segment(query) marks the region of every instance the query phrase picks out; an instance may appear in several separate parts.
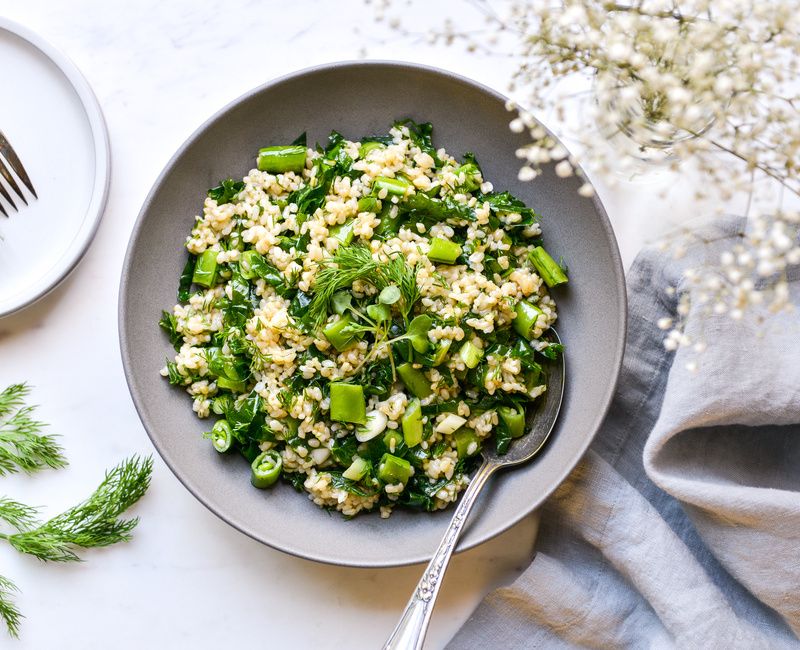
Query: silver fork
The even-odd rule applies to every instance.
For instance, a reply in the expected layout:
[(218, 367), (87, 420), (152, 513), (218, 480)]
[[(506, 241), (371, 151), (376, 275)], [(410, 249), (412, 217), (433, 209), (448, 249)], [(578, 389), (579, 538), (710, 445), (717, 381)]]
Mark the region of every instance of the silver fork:
[[(26, 206), (28, 202), (11, 172), (12, 170), (37, 200), (38, 196), (30, 179), (22, 163), (4, 134), (0, 130), (0, 175)], [(19, 209), (12, 199), (11, 195), (4, 185), (0, 181), (0, 194), (15, 212)], [(8, 218), (8, 212), (0, 201), (0, 212)]]

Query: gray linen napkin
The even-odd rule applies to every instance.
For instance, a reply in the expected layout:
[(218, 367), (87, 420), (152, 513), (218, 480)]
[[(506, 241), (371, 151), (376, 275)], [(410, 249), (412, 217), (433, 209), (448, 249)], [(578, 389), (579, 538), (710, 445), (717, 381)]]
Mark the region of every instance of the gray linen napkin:
[[(629, 273), (629, 338), (621, 378), (609, 415), (586, 457), (544, 507), (535, 560), (513, 584), (490, 593), (447, 647), (454, 649), (595, 647), (656, 648), (767, 648), (800, 647), (800, 365), (800, 318), (797, 313), (775, 315), (762, 324), (691, 312), (687, 317), (687, 334), (708, 342), (708, 349), (699, 355), (687, 349), (666, 353), (656, 320), (675, 314), (676, 300), (665, 293), (667, 286), (682, 286), (682, 269), (698, 266), (706, 255), (717, 259), (722, 246), (729, 247), (740, 222), (716, 225), (681, 261), (650, 248), (640, 254)], [(793, 303), (800, 304), (800, 279), (790, 279)], [(691, 373), (685, 365), (694, 358), (700, 370)]]

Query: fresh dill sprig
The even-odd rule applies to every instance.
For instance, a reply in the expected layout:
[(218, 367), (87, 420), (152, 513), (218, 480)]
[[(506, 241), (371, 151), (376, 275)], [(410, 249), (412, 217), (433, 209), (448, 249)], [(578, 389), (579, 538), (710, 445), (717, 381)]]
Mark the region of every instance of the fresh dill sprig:
[(318, 329), (327, 319), (329, 301), (337, 291), (350, 287), (356, 280), (364, 280), (375, 286), (379, 291), (390, 285), (397, 286), (401, 293), (402, 304), (400, 308), (403, 317), (407, 318), (420, 296), (416, 278), (416, 268), (408, 265), (404, 257), (399, 254), (392, 257), (387, 261), (374, 260), (368, 247), (357, 244), (345, 247), (339, 247), (333, 256), (321, 263), (315, 282), (314, 297), (309, 305), (307, 319), (313, 329)]
[(350, 286), (357, 280), (365, 279), (375, 275), (381, 263), (374, 260), (369, 249), (363, 246), (355, 245), (346, 247), (340, 246), (332, 257), (322, 262), (316, 277), (314, 291), (314, 296), (308, 307), (308, 319), (312, 330), (318, 329), (326, 320), (329, 302), (334, 293), (339, 290)]
[(142, 497), (149, 486), (152, 469), (152, 458), (133, 456), (107, 472), (103, 482), (85, 501), (38, 526), (12, 534), (0, 534), (0, 539), (6, 539), (17, 551), (35, 556), (41, 560), (61, 562), (80, 560), (75, 548), (99, 547), (130, 540), (132, 530), (138, 523), (138, 518), (121, 519), (120, 515)]
[(46, 467), (59, 468), (67, 464), (62, 448), (58, 445), (54, 436), (40, 434), (45, 425), (31, 417), (34, 407), (24, 405), (24, 398), (29, 392), (29, 387), (25, 383), (11, 385), (0, 393), (0, 476), (21, 470), (30, 473)]
[(14, 594), (20, 591), (13, 582), (0, 575), (0, 617), (5, 621), (9, 635), (14, 638), (18, 638), (19, 634), (19, 626), (23, 616), (12, 599)]
[(5, 497), (0, 497), (0, 519), (17, 531), (20, 532), (31, 529), (37, 522), (36, 517), (38, 513), (38, 509), (18, 502)]

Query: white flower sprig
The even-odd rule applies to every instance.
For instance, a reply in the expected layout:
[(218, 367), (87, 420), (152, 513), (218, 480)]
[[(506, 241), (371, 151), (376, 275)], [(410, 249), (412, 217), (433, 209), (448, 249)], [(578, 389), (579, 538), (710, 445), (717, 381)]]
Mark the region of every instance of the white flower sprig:
[[(579, 123), (567, 127), (579, 145), (578, 153), (585, 168), (613, 183), (615, 172), (630, 170), (653, 158), (675, 170), (689, 162), (700, 176), (696, 198), (708, 198), (710, 188), (724, 201), (742, 193), (750, 197), (747, 210), (758, 207), (747, 236), (708, 267), (688, 272), (703, 288), (690, 293), (714, 311), (740, 319), (747, 309), (767, 307), (767, 313), (789, 307), (785, 270), (800, 262), (797, 244), (798, 215), (784, 204), (800, 197), (800, 16), (796, 0), (506, 0), (472, 0), (485, 19), (485, 29), (459, 28), (453, 19), (428, 35), (430, 41), (465, 44), (468, 51), (496, 54), (501, 47), (511, 48), (516, 67), (511, 90), (520, 102), (508, 105), (518, 113), (509, 125), (513, 131), (529, 133), (530, 142), (516, 152), (523, 162), (518, 175), (523, 181), (535, 178), (551, 162), (560, 177), (580, 173), (575, 160), (540, 124), (533, 114), (579, 115)], [(377, 0), (379, 17), (387, 17), (391, 27), (404, 32), (402, 17), (390, 16), (392, 1)], [(665, 341), (668, 348), (688, 343), (678, 321)], [(587, 182), (580, 187), (580, 194), (590, 196), (594, 188)], [(609, 157), (609, 140), (616, 144), (616, 155)], [(682, 299), (682, 309), (688, 311), (689, 291)]]

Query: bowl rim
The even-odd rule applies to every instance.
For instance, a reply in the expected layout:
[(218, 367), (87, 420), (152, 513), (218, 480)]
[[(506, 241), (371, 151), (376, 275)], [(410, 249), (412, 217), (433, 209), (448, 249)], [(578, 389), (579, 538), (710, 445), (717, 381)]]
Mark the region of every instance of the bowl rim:
[[(146, 419), (142, 397), (132, 381), (130, 363), (131, 352), (125, 318), (125, 305), (134, 246), (144, 225), (144, 219), (158, 190), (184, 153), (213, 124), (240, 104), (272, 87), (309, 74), (344, 68), (387, 67), (411, 70), (446, 77), (458, 83), (480, 91), (508, 105), (509, 99), (498, 91), (479, 82), (448, 70), (423, 64), (396, 60), (371, 59), (367, 60), (346, 60), (310, 66), (275, 78), (251, 89), (223, 106), (196, 128), (171, 157), (153, 183), (144, 201), (131, 231), (122, 267), (118, 298), (118, 334), (125, 379), (138, 416), (153, 445), (170, 470), (180, 482), (199, 502), (220, 519), (240, 532), (269, 547), (299, 558), (330, 565), (361, 568), (389, 568), (425, 563), (430, 560), (432, 553), (422, 552), (402, 560), (388, 558), (384, 561), (342, 561), (265, 539), (241, 522), (234, 521), (224, 512), (216, 510), (191, 486), (184, 470), (167, 460), (158, 437), (153, 434)], [(583, 442), (565, 465), (551, 489), (533, 499), (530, 506), (504, 521), (494, 529), (467, 543), (460, 543), (455, 552), (459, 553), (483, 544), (511, 528), (539, 507), (564, 481), (583, 457), (598, 431), (609, 410), (622, 367), (628, 326), (628, 305), (624, 269), (616, 237), (605, 209), (595, 192), (591, 200), (601, 222), (601, 227), (608, 238), (619, 298), (616, 308), (621, 315), (621, 325), (616, 343), (617, 348), (610, 380), (602, 399), (603, 408), (599, 409)], [(539, 123), (556, 142), (561, 142), (545, 125)], [(588, 175), (577, 165), (577, 173), (588, 180)]]

